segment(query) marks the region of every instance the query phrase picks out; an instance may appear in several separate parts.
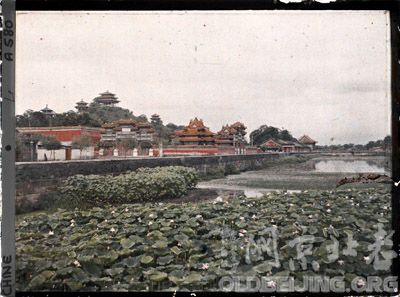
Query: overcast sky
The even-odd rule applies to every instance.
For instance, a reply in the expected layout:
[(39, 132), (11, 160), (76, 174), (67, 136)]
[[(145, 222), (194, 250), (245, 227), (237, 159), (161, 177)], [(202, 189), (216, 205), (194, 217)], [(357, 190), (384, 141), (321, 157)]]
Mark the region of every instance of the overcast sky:
[(73, 109), (76, 102), (82, 99), (89, 102), (101, 92), (108, 90), (117, 94), (121, 101), (119, 106), (129, 108), (135, 115), (159, 113), (164, 123), (187, 124), (191, 118), (199, 117), (216, 133), (223, 124), (241, 121), (248, 127), (248, 133), (264, 124), (288, 129), (296, 137), (307, 134), (322, 144), (361, 143), (382, 138), (390, 133), (390, 95), (388, 88), (390, 81), (388, 62), (390, 58), (388, 13), (383, 12), (269, 12), (232, 12), (121, 12), (111, 13), (97, 12), (85, 13), (17, 12), (16, 113), (21, 114), (27, 109), (39, 110), (47, 104), (58, 113)]

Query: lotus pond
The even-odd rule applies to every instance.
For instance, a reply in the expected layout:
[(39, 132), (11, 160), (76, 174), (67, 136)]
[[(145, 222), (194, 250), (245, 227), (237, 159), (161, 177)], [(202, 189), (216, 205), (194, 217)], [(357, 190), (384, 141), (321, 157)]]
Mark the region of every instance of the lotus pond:
[[(313, 275), (342, 276), (350, 282), (355, 276), (380, 275), (390, 274), (388, 269), (374, 270), (378, 260), (390, 259), (391, 247), (383, 245), (378, 253), (373, 254), (379, 227), (390, 233), (390, 192), (385, 186), (362, 189), (339, 189), (332, 191), (272, 192), (258, 198), (237, 197), (233, 199), (181, 204), (165, 203), (130, 204), (104, 208), (97, 207), (84, 210), (33, 213), (19, 217), (16, 227), (17, 269), (17, 290), (92, 291), (219, 290), (218, 282), (224, 276), (293, 276), (297, 279)], [(295, 242), (296, 238), (309, 239), (304, 257), (298, 258), (299, 247)], [(350, 253), (349, 244), (352, 240), (358, 243)], [(390, 238), (384, 241), (390, 245)]]

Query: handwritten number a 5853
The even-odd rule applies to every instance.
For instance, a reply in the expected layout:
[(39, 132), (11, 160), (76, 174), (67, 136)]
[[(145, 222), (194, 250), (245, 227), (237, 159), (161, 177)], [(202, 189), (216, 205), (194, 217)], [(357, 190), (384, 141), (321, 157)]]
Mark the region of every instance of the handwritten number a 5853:
[(13, 22), (9, 20), (6, 20), (4, 25), (5, 25), (2, 34), (3, 32), (3, 44), (5, 48), (4, 57), (7, 61), (13, 61), (13, 54), (14, 53), (7, 51), (7, 49), (11, 49), (14, 45), (14, 37)]

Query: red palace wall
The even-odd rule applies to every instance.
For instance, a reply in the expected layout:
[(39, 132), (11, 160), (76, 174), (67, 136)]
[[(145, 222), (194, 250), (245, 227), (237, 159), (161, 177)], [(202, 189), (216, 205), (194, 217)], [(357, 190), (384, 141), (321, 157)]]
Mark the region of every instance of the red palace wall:
[(38, 134), (46, 136), (51, 136), (55, 137), (58, 141), (63, 142), (69, 142), (80, 138), (82, 134), (88, 134), (92, 140), (92, 144), (97, 144), (101, 138), (100, 129), (88, 129), (84, 127), (78, 127), (76, 128), (62, 128), (58, 129), (54, 128), (53, 129), (49, 128), (50, 129), (38, 128), (22, 128), (18, 129), (20, 133), (27, 134)]

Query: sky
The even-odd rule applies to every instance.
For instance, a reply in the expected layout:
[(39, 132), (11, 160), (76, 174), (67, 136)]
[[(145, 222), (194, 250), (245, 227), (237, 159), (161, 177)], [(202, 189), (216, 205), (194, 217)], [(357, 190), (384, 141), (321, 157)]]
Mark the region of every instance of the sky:
[(135, 115), (145, 114), (149, 118), (154, 113), (159, 114), (164, 123), (186, 124), (194, 117), (201, 118), (212, 131), (217, 132), (222, 125), (242, 121), (247, 127), (248, 133), (264, 124), (287, 129), (297, 138), (306, 133), (320, 144), (359, 143), (380, 139), (390, 134), (390, 47), (388, 13), (381, 11), (336, 11), (224, 11), (218, 12), (196, 11), (180, 12), (17, 12), (16, 113), (21, 114), (28, 109), (39, 110), (47, 105), (58, 113), (74, 109), (75, 103), (82, 99), (89, 102), (100, 93), (108, 90), (116, 94), (121, 101), (118, 106), (131, 109)]

